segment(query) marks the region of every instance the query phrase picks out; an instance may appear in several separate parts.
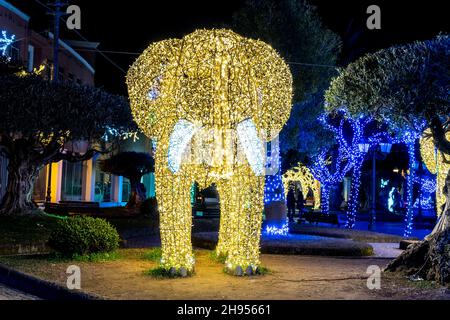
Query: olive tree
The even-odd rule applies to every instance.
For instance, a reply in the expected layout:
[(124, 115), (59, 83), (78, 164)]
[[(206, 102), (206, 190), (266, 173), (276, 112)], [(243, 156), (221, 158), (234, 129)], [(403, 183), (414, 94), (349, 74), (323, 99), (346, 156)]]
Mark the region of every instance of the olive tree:
[[(62, 160), (77, 161), (87, 160), (97, 152), (104, 152), (106, 147), (111, 147), (119, 136), (134, 127), (127, 100), (123, 97), (112, 95), (94, 87), (82, 86), (71, 83), (53, 83), (35, 74), (23, 74), (19, 75), (4, 73), (0, 78), (0, 152), (8, 158), (8, 181), (5, 195), (0, 205), (0, 214), (26, 214), (32, 212), (36, 207), (32, 200), (32, 189), (39, 172), (45, 165)], [(82, 153), (71, 146), (78, 141), (83, 141), (89, 146)], [(109, 136), (109, 143), (104, 143)]]

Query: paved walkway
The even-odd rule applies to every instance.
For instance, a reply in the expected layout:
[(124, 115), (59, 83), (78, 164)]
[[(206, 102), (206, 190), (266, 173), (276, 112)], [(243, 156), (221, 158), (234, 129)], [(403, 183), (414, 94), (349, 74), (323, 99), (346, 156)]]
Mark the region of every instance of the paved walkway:
[(394, 259), (395, 258), (403, 252), (403, 250), (399, 249), (399, 243), (369, 243), (373, 248), (374, 252), (373, 257)]
[(39, 300), (39, 298), (35, 296), (29, 295), (23, 292), (7, 287), (4, 285), (0, 283), (0, 300)]

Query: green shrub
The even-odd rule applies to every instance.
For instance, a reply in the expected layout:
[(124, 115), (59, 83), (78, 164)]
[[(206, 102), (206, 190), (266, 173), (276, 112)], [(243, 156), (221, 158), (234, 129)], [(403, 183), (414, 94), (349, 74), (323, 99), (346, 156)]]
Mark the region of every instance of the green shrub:
[(106, 220), (89, 217), (73, 217), (68, 219), (58, 221), (55, 227), (50, 234), (49, 244), (56, 252), (66, 256), (84, 255), (96, 253), (112, 252), (118, 248), (119, 244), (119, 236), (115, 228), (109, 224)]

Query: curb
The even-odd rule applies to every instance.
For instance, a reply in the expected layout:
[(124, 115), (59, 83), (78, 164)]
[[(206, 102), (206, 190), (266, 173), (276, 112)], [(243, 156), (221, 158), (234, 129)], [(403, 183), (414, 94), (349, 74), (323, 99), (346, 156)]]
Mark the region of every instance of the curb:
[[(345, 247), (338, 246), (332, 241), (328, 241), (326, 244), (310, 246), (309, 244), (301, 244), (295, 243), (285, 245), (284, 243), (270, 242), (262, 239), (260, 245), (260, 252), (264, 254), (296, 255), (322, 256), (341, 257), (353, 257), (357, 258), (362, 257), (373, 257), (373, 248), (370, 244), (351, 240), (349, 239), (334, 239), (337, 241), (346, 243)], [(214, 250), (217, 244), (217, 236), (213, 236), (209, 233), (198, 233), (191, 236), (193, 246), (211, 250)]]
[(35, 277), (15, 270), (0, 264), (0, 282), (10, 287), (45, 300), (105, 300), (105, 298), (100, 296), (77, 290), (76, 291), (70, 290), (58, 284), (40, 279)]

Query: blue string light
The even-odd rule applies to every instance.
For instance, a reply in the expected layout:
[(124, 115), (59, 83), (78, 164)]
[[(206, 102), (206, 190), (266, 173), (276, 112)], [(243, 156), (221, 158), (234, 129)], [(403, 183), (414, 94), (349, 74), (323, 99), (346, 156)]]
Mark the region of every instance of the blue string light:
[[(316, 158), (311, 170), (315, 177), (322, 185), (322, 210), (325, 214), (329, 212), (329, 205), (330, 191), (331, 187), (337, 183), (341, 182), (347, 172), (352, 170), (352, 180), (349, 201), (346, 214), (347, 218), (346, 228), (353, 228), (355, 224), (359, 198), (361, 171), (364, 160), (365, 152), (361, 150), (360, 145), (363, 140), (368, 144), (368, 150), (372, 149), (382, 143), (397, 144), (404, 144), (408, 145), (409, 169), (407, 199), (408, 208), (405, 218), (405, 236), (409, 237), (412, 231), (413, 217), (413, 194), (414, 174), (415, 152), (415, 144), (425, 126), (424, 122), (417, 121), (414, 124), (414, 130), (405, 130), (394, 137), (386, 131), (380, 132), (365, 132), (367, 125), (374, 120), (367, 117), (352, 118), (348, 117), (344, 108), (341, 112), (342, 117), (338, 126), (332, 125), (329, 120), (329, 116), (325, 114), (320, 116), (319, 120), (325, 127), (334, 133), (338, 144), (338, 155), (335, 160), (335, 169), (333, 173), (330, 172), (330, 161), (327, 152), (321, 152)], [(349, 124), (352, 130), (351, 139), (347, 139), (344, 133), (344, 123)]]
[[(320, 115), (319, 120), (326, 128), (334, 133), (338, 144), (338, 155), (335, 161), (336, 168), (332, 174), (330, 171), (326, 152), (323, 152), (318, 155), (314, 164), (311, 169), (316, 178), (322, 185), (322, 212), (328, 214), (329, 212), (330, 190), (332, 186), (342, 181), (347, 172), (352, 171), (352, 182), (350, 195), (350, 199), (347, 211), (347, 219), (346, 228), (353, 228), (355, 223), (358, 197), (359, 196), (361, 169), (364, 158), (364, 152), (361, 151), (359, 145), (363, 137), (365, 127), (372, 121), (370, 118), (363, 118), (361, 117), (356, 119), (345, 117), (345, 112), (341, 112), (342, 118), (339, 122), (339, 126), (332, 126), (327, 115)], [(344, 128), (345, 124), (349, 124), (352, 130), (351, 139), (346, 139)]]
[(0, 54), (3, 56), (8, 58), (9, 61), (11, 57), (7, 56), (7, 50), (10, 45), (15, 41), (15, 35), (11, 35), (8, 39), (8, 37), (5, 30), (3, 30), (2, 32), (1, 30), (0, 45)]
[[(265, 176), (264, 198), (264, 202), (266, 205), (272, 202), (285, 201), (285, 196), (284, 187), (281, 174), (281, 161), (279, 145), (278, 141), (276, 141), (267, 143), (267, 153), (266, 172), (270, 173)], [(275, 171), (270, 169), (273, 164)]]
[(405, 218), (405, 224), (404, 237), (410, 237), (412, 232), (414, 215), (413, 200), (414, 174), (415, 175), (414, 165), (415, 161), (415, 142), (411, 141), (407, 143), (409, 159), (409, 174), (407, 180), (407, 210)]
[(270, 225), (266, 226), (265, 232), (267, 235), (278, 236), (287, 236), (289, 232), (289, 228), (287, 222), (280, 227)]

